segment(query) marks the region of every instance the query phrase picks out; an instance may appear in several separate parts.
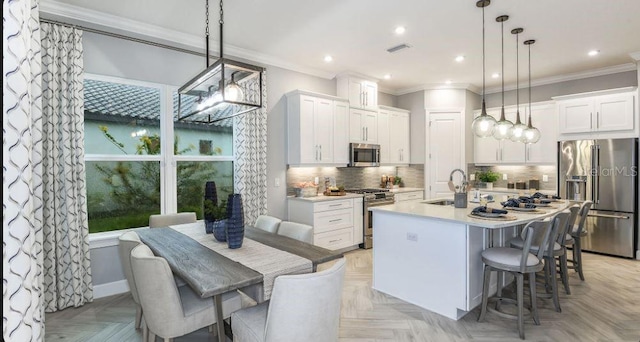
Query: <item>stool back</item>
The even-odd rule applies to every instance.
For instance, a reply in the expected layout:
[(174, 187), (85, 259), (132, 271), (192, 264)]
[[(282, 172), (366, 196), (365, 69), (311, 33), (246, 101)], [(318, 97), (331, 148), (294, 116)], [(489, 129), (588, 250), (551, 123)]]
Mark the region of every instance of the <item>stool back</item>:
[(570, 234), (572, 230), (580, 210), (580, 206), (574, 205), (568, 209), (569, 215), (567, 220), (562, 231), (558, 236), (556, 242), (562, 246), (565, 246), (566, 242), (567, 235)]
[(592, 201), (585, 201), (580, 208), (580, 210), (578, 216), (579, 218), (577, 230), (575, 231), (575, 235), (580, 236), (585, 225), (587, 216), (590, 209), (593, 203)]
[(566, 228), (570, 215), (571, 215), (569, 211), (563, 211), (554, 215), (550, 220), (551, 224), (551, 229), (550, 238), (548, 242), (548, 246), (546, 248), (546, 256), (553, 256), (554, 248), (555, 243), (561, 239), (561, 235), (565, 235)]
[(529, 222), (524, 228), (521, 234), (521, 237), (524, 242), (520, 262), (520, 272), (524, 273), (527, 266), (527, 261), (529, 257), (531, 246), (536, 245), (540, 247), (535, 255), (538, 260), (542, 260), (547, 247), (549, 244), (551, 229), (551, 225), (552, 221), (545, 221), (539, 220)]

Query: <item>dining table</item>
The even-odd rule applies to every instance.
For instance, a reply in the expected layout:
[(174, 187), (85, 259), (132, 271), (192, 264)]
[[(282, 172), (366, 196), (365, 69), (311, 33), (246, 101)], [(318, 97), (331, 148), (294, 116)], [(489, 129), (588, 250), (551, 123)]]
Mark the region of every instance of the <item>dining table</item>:
[(236, 249), (228, 249), (226, 242), (217, 242), (211, 234), (206, 234), (204, 221), (157, 228), (141, 229), (137, 231), (142, 242), (148, 246), (156, 256), (163, 257), (175, 275), (181, 278), (202, 298), (213, 297), (216, 309), (218, 341), (225, 341), (225, 327), (222, 309), (222, 294), (239, 289), (259, 303), (269, 299), (275, 278), (280, 275), (308, 273), (317, 271), (317, 265), (343, 257), (343, 253), (326, 249), (284, 236), (268, 232), (252, 226), (245, 226), (243, 245)]

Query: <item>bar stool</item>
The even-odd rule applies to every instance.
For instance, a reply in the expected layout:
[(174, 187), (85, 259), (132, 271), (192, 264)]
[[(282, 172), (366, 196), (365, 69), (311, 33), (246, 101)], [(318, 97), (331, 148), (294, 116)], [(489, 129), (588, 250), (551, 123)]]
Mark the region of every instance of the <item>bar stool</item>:
[(581, 244), (581, 237), (586, 236), (587, 232), (584, 230), (588, 213), (593, 203), (592, 201), (585, 201), (581, 206), (578, 215), (578, 224), (574, 225), (566, 241), (567, 246), (573, 245), (572, 250), (572, 259), (567, 260), (570, 263), (567, 268), (573, 269), (578, 273), (581, 280), (584, 281)]
[(570, 234), (573, 228), (581, 206), (574, 205), (568, 209), (570, 214), (565, 226), (566, 227), (563, 233), (559, 235), (557, 242), (561, 247), (562, 245), (563, 253), (558, 256), (558, 266), (560, 270), (561, 278), (564, 285), (566, 294), (571, 294), (569, 285), (568, 274), (568, 252), (567, 248), (568, 246), (567, 241), (572, 239)]
[[(481, 253), (483, 262), (485, 264), (484, 271), (483, 293), (481, 309), (478, 321), (484, 321), (487, 311), (491, 311), (504, 318), (517, 319), (520, 338), (524, 340), (524, 275), (528, 274), (530, 289), (531, 307), (530, 312), (535, 324), (540, 325), (539, 321), (536, 303), (536, 294), (535, 285), (536, 273), (544, 268), (543, 258), (546, 247), (550, 238), (550, 221), (532, 221), (525, 226), (521, 234), (524, 244), (522, 249), (507, 247), (500, 247), (488, 248)], [(497, 271), (499, 275), (503, 272), (508, 272), (514, 275), (517, 285), (515, 302), (512, 298), (505, 298), (501, 296), (501, 284), (498, 282), (498, 292), (495, 298), (498, 302), (515, 303), (518, 311), (517, 315), (511, 315), (493, 308), (488, 307), (491, 271)], [(532, 245), (542, 246), (534, 255), (530, 251)]]

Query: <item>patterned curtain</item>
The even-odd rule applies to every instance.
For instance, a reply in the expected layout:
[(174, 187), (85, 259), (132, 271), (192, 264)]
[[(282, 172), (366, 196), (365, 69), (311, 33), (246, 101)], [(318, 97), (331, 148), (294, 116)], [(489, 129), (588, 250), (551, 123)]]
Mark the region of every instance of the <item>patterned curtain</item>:
[(44, 299), (45, 311), (51, 312), (73, 306), (80, 306), (93, 299), (89, 254), (88, 225), (84, 153), (84, 115), (82, 31), (75, 28), (51, 24), (41, 23), (42, 61), (42, 154), (42, 175), (44, 275)]
[[(267, 164), (267, 107), (266, 70), (262, 75), (262, 107), (254, 111), (238, 116), (234, 118), (234, 146), (235, 150), (234, 173), (234, 192), (242, 194), (245, 223), (253, 224), (259, 215), (266, 214), (267, 204), (267, 177), (266, 172)], [(251, 91), (245, 90), (245, 94), (258, 94), (258, 82), (253, 82)]]
[(41, 89), (39, 11), (37, 0), (3, 1), (3, 340), (19, 342), (26, 341), (42, 341), (44, 337), (42, 274), (42, 197), (35, 195), (42, 191), (41, 120)]

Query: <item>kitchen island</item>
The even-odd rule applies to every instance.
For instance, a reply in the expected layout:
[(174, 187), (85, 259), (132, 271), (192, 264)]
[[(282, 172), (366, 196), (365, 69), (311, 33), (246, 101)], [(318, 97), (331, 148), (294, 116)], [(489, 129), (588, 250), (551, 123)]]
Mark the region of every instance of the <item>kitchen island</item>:
[[(455, 320), (459, 319), (481, 303), (482, 295), (483, 265), (480, 254), (485, 248), (501, 245), (518, 234), (520, 228), (530, 221), (548, 217), (570, 206), (568, 201), (554, 202), (552, 206), (535, 213), (508, 212), (517, 219), (509, 221), (497, 221), (474, 218), (467, 216), (477, 204), (469, 203), (467, 208), (456, 208), (452, 205), (441, 205), (431, 204), (437, 200), (406, 202), (371, 208), (373, 215), (373, 288), (382, 292)], [(494, 275), (490, 292), (495, 292), (496, 284)], [(489, 207), (500, 208), (500, 203), (489, 203)]]

